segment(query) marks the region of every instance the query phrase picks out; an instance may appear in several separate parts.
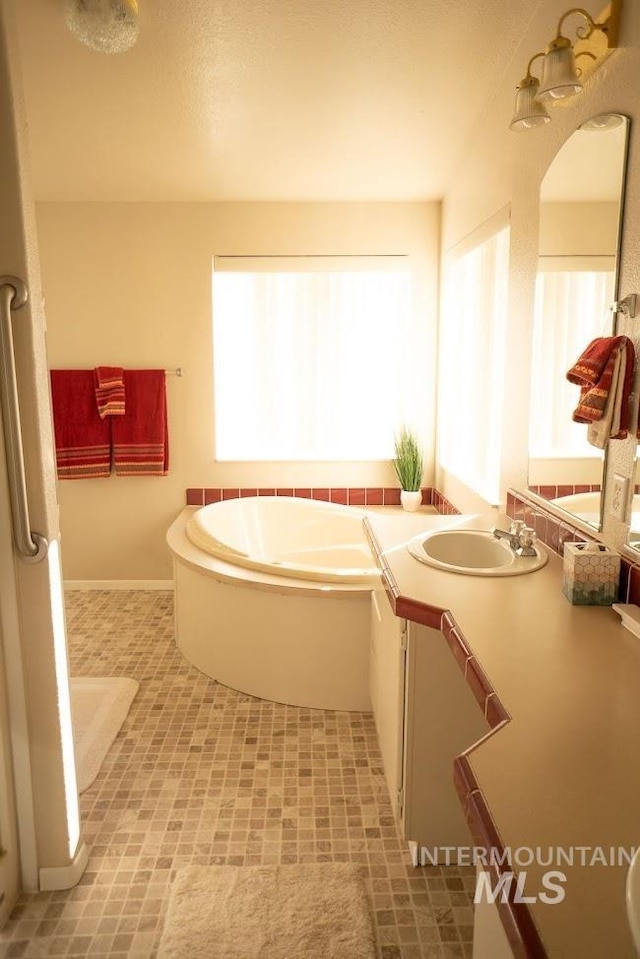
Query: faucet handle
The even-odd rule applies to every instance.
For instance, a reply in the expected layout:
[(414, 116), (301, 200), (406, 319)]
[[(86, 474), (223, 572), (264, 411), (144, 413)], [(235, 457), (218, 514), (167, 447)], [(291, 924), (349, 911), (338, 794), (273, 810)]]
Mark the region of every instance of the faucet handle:
[(509, 527), (509, 532), (513, 535), (519, 538), (522, 532), (525, 528), (525, 522), (522, 520), (512, 520)]

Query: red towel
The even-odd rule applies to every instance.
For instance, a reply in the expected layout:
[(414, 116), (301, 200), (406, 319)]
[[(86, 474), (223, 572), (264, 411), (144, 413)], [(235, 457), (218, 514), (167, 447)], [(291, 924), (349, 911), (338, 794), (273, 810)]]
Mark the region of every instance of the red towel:
[(123, 369), (119, 367), (106, 367), (102, 366), (94, 369), (95, 396), (99, 415), (103, 420), (106, 416), (125, 415), (125, 394), (123, 374)]
[(124, 382), (127, 400), (125, 414), (112, 420), (113, 460), (116, 475), (166, 475), (168, 471), (168, 435), (165, 378), (164, 370), (124, 370)]
[(98, 478), (109, 476), (111, 471), (110, 424), (100, 419), (96, 406), (93, 374), (92, 370), (52, 370), (50, 374), (58, 479), (71, 479)]
[(576, 362), (568, 371), (566, 375), (567, 380), (583, 388), (588, 388), (596, 385), (600, 379), (610, 357), (612, 350), (623, 337), (598, 337), (591, 341)]
[(592, 341), (582, 355), (567, 373), (567, 379), (581, 386), (579, 402), (573, 414), (573, 421), (581, 423), (594, 423), (602, 420), (608, 407), (613, 375), (619, 352), (623, 352), (624, 367), (620, 372), (620, 378), (617, 388), (622, 391), (619, 401), (619, 423), (616, 416), (612, 421), (615, 425), (609, 435), (610, 439), (623, 439), (627, 437), (631, 419), (631, 393), (635, 363), (635, 352), (632, 341), (626, 336), (596, 338)]

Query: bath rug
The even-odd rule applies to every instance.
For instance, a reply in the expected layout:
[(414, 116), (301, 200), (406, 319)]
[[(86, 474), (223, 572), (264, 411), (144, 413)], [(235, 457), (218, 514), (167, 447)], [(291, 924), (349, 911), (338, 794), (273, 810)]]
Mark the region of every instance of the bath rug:
[(322, 863), (266, 866), (194, 866), (178, 870), (172, 887), (158, 959), (314, 959), (375, 959), (376, 949), (368, 902), (359, 867), (349, 864)]
[(102, 678), (80, 677), (70, 679), (72, 721), (78, 790), (81, 794), (93, 783), (99, 772), (108, 750), (122, 727), (140, 684), (133, 679), (114, 677)]

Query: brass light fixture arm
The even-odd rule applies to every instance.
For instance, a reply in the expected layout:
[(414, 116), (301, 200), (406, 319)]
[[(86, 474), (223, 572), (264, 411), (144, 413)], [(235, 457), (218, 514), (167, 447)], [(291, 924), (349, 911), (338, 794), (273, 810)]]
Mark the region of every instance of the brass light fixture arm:
[(539, 52), (534, 55), (529, 61), (527, 65), (526, 74), (526, 79), (532, 78), (535, 76), (531, 72), (531, 67), (535, 60), (539, 58), (543, 58), (546, 54), (543, 52)]
[(609, 19), (601, 23), (595, 21), (589, 13), (584, 8), (572, 8), (563, 14), (559, 21), (557, 31), (557, 37), (563, 36), (562, 29), (565, 20), (572, 15), (578, 14), (584, 18), (586, 22), (586, 26), (581, 26), (576, 28), (576, 36), (582, 40), (586, 40), (592, 35), (595, 30), (601, 30), (603, 33), (608, 34), (610, 21)]

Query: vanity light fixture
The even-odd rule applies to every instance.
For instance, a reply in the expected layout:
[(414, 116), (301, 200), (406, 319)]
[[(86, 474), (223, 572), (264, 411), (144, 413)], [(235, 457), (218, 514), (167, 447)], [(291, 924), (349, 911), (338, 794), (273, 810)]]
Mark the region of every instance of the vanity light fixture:
[(65, 0), (65, 21), (68, 28), (80, 42), (97, 52), (110, 53), (124, 52), (134, 45), (138, 36), (138, 0)]
[[(622, 0), (613, 0), (602, 13), (598, 21), (582, 8), (571, 8), (560, 17), (555, 38), (548, 45), (544, 53), (536, 53), (529, 62), (525, 78), (517, 86), (515, 109), (509, 128), (518, 131), (540, 126), (550, 121), (545, 105), (567, 99), (583, 90), (583, 77), (596, 68), (611, 49), (617, 46), (619, 20)], [(575, 26), (573, 40), (563, 34), (565, 20), (580, 18), (585, 22)], [(531, 74), (531, 65), (538, 57), (542, 59), (540, 80)], [(580, 58), (585, 58), (585, 66), (578, 68), (575, 61)]]
[(544, 105), (538, 97), (539, 85), (540, 81), (537, 77), (531, 74), (531, 65), (537, 59), (545, 56), (541, 52), (533, 56), (528, 64), (526, 76), (517, 86), (515, 110), (510, 126), (511, 130), (524, 130), (543, 125), (550, 122), (551, 118)]

